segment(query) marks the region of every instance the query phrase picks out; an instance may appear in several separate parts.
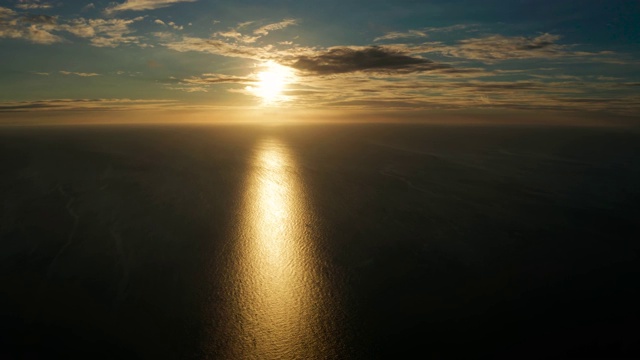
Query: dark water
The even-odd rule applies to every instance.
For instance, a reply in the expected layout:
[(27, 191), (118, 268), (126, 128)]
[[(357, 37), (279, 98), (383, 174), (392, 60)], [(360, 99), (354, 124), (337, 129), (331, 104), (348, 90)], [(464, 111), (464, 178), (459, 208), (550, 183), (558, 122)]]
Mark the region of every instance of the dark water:
[(197, 126), (0, 128), (0, 337), (0, 358), (48, 359), (61, 357), (179, 359), (354, 359), (422, 357), (426, 358), (493, 357), (638, 357), (640, 285), (640, 133), (635, 129), (594, 128), (391, 125), (318, 125), (310, 126)]

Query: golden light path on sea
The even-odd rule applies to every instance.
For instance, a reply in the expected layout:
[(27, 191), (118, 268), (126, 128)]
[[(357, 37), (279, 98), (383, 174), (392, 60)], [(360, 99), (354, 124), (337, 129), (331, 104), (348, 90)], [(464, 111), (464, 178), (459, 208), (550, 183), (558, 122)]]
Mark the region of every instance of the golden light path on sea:
[(314, 241), (314, 217), (304, 193), (298, 166), (288, 147), (276, 138), (266, 138), (257, 144), (252, 160), (241, 206), (241, 218), (235, 249), (232, 256), (236, 257), (231, 274), (232, 298), (234, 309), (235, 339), (226, 353), (238, 358), (257, 359), (316, 359), (325, 357), (335, 350), (336, 339), (331, 338), (337, 334), (331, 315), (337, 308), (320, 267)]

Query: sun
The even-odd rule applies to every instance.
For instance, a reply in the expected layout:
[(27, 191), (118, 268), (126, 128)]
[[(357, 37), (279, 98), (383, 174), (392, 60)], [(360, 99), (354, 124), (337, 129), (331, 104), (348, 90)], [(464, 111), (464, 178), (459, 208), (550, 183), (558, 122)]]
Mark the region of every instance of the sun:
[(256, 76), (257, 81), (256, 86), (247, 86), (246, 90), (262, 99), (264, 104), (272, 104), (284, 102), (290, 100), (290, 97), (283, 94), (284, 90), (286, 90), (287, 86), (295, 81), (295, 74), (291, 68), (278, 64), (272, 61), (268, 61), (260, 65), (264, 70), (257, 73)]

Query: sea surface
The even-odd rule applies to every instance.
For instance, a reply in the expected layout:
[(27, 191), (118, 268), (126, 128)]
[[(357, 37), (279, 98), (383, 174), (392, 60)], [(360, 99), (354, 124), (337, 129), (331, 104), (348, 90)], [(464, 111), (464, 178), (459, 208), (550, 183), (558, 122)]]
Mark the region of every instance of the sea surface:
[(640, 130), (629, 127), (496, 126), (486, 125), (345, 124), (339, 125), (196, 125), (0, 127), (0, 359), (86, 358), (91, 359), (350, 359), (470, 358), (639, 357), (640, 250)]

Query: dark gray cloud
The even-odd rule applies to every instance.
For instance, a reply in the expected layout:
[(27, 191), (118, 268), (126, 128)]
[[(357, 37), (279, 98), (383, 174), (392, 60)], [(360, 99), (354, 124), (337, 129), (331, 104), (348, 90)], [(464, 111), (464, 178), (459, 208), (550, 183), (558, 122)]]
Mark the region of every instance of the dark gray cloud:
[(397, 73), (412, 73), (452, 68), (449, 65), (438, 63), (428, 59), (412, 55), (393, 49), (376, 46), (368, 47), (336, 47), (311, 55), (300, 55), (288, 65), (303, 72), (321, 75), (340, 74), (354, 72)]

